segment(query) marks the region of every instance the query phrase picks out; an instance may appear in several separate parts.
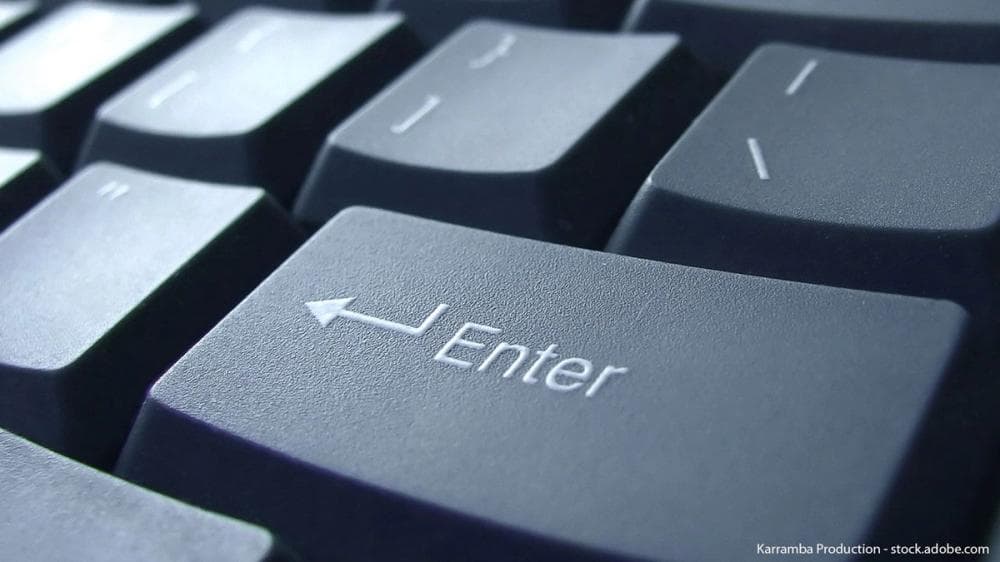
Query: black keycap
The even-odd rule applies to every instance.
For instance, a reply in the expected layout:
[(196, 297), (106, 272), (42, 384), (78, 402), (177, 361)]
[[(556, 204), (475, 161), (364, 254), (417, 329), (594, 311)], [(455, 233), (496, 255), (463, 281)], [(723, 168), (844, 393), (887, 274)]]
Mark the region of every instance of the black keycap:
[(432, 46), (463, 24), (478, 18), (493, 18), (556, 27), (566, 27), (610, 30), (616, 28), (621, 24), (628, 1), (624, 0), (382, 0), (377, 3), (377, 9), (404, 12), (413, 29), (427, 45)]
[(148, 174), (108, 164), (97, 164), (83, 170), (0, 236), (0, 390), (0, 425), (57, 451), (103, 466), (113, 461), (147, 385), (256, 285), (294, 247), (297, 237), (279, 207), (259, 189), (207, 185)]
[[(372, 0), (257, 0), (251, 3), (257, 5), (263, 5), (296, 10), (321, 11), (363, 11), (371, 8)], [(211, 20), (218, 20), (242, 8), (246, 7), (249, 3), (244, 0), (199, 0), (198, 4), (202, 17)]]
[(56, 174), (37, 151), (4, 148), (0, 147), (0, 232), (4, 229), (50, 191), (56, 181)]
[(103, 105), (82, 156), (83, 161), (109, 160), (169, 174), (210, 181), (261, 185), (289, 204), (329, 129), (398, 73), (418, 54), (416, 43), (404, 29), (398, 14), (363, 15), (325, 15), (253, 7), (234, 15)]
[(611, 251), (679, 263), (817, 283), (950, 299), (963, 303), (979, 317), (993, 317), (1000, 271), (998, 223), (1000, 212), (1000, 139), (995, 130), (1000, 118), (1000, 66), (924, 62), (873, 57), (786, 46), (772, 46), (759, 51), (662, 160), (636, 198), (608, 246)]
[[(981, 431), (950, 432), (928, 404), (964, 377), (955, 365), (966, 315), (953, 303), (816, 286), (665, 264), (548, 244), (373, 210), (352, 209), (332, 220), (160, 379), (147, 398), (118, 465), (120, 473), (154, 489), (269, 526), (311, 559), (570, 559), (607, 553), (666, 560), (737, 560), (755, 558), (756, 543), (843, 542), (922, 536), (948, 537), (954, 503), (971, 501), (968, 489), (983, 479)], [(962, 419), (970, 419), (981, 405), (969, 399)]]
[(7, 37), (21, 27), (37, 9), (36, 2), (29, 0), (20, 0), (16, 1), (0, 1), (0, 39)]
[(688, 125), (706, 93), (699, 74), (679, 45), (677, 36), (667, 34), (636, 37), (545, 30), (497, 23), (477, 23), (465, 27), (331, 134), (295, 205), (296, 218), (311, 226), (318, 226), (340, 209), (354, 204), (366, 204), (519, 235), (586, 245), (602, 244), (634, 191), (665, 148)]
[(56, 454), (0, 429), (0, 530), (0, 558), (13, 561), (80, 560), (165, 562), (178, 560), (232, 562), (286, 560), (285, 551), (268, 531), (230, 518), (198, 509), (133, 485)]
[(189, 5), (147, 7), (97, 2), (78, 2), (58, 10), (0, 45), (0, 144), (40, 149), (64, 170), (70, 166), (95, 109), (106, 97), (140, 73), (190, 34), (194, 9)]
[(696, 55), (714, 68), (729, 71), (736, 69), (757, 46), (772, 41), (784, 41), (890, 55), (965, 61), (1000, 61), (1000, 4), (994, 0), (909, 0), (905, 2), (883, 2), (868, 0), (840, 0), (821, 2), (813, 0), (636, 0), (626, 20), (625, 29), (645, 31), (664, 30), (682, 34)]

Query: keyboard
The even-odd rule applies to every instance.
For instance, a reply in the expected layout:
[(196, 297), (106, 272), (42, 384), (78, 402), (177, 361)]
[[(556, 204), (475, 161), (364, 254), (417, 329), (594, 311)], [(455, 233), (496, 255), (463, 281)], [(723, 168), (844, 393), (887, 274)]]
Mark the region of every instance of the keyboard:
[(860, 0), (314, 0), (155, 2), (0, 0), (0, 560), (378, 561), (383, 560), (660, 560), (671, 561), (1000, 559), (1000, 5), (991, 0), (880, 2)]

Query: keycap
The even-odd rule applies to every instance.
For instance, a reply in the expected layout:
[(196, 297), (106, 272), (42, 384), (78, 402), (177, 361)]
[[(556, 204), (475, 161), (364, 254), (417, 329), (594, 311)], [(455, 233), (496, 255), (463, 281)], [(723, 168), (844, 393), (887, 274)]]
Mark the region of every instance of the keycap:
[(636, 0), (624, 23), (625, 29), (641, 31), (664, 30), (683, 34), (695, 55), (713, 68), (729, 72), (738, 68), (756, 47), (768, 42), (782, 41), (895, 56), (976, 62), (1000, 61), (1000, 5), (992, 0), (910, 0), (906, 2), (875, 2), (868, 0), (840, 0), (825, 2), (810, 0)]
[(0, 144), (41, 150), (64, 171), (70, 167), (94, 110), (103, 100), (193, 33), (192, 23), (195, 10), (191, 5), (139, 6), (98, 2), (77, 2), (56, 11), (0, 45)]
[(0, 147), (0, 232), (4, 229), (45, 195), (56, 184), (56, 174), (38, 152), (34, 151)]
[[(677, 36), (667, 34), (638, 37), (547, 30), (485, 21), (464, 28), (331, 133), (296, 202), (295, 217), (307, 226), (318, 227), (340, 209), (356, 204), (369, 205), (508, 233), (587, 246), (602, 245), (628, 200), (657, 159), (701, 107), (707, 82), (679, 46)], [(656, 123), (637, 134), (636, 126)]]
[(263, 185), (281, 200), (290, 202), (325, 136), (336, 123), (404, 68), (418, 53), (415, 40), (405, 31), (399, 14), (359, 15), (328, 15), (252, 7), (233, 16), (101, 106), (82, 158), (83, 162), (107, 160), (174, 175), (209, 181)]
[(31, 212), (0, 235), (0, 414), (0, 425), (51, 449), (98, 466), (109, 466), (114, 460), (148, 384), (159, 375), (294, 249), (299, 237), (276, 204), (261, 189), (202, 184), (154, 175), (110, 164), (94, 164), (78, 173)]
[(967, 422), (996, 403), (969, 396), (961, 416), (967, 430), (955, 433), (931, 404), (967, 378), (960, 369), (966, 314), (950, 302), (838, 289), (659, 263), (513, 237), (371, 209), (348, 209), (329, 222), (161, 378), (146, 398), (116, 470), (127, 479), (196, 504), (268, 526), (309, 559), (605, 559), (610, 555), (662, 560), (733, 560), (754, 558), (757, 544), (851, 544), (920, 536), (947, 537), (956, 503), (976, 499), (967, 488), (984, 479), (982, 440), (996, 436)]
[(267, 530), (240, 521), (198, 509), (133, 485), (56, 454), (0, 429), (0, 550), (0, 555), (6, 560), (38, 561), (47, 560), (162, 561), (185, 560), (238, 562), (288, 560), (285, 550)]
[(993, 125), (1000, 116), (994, 93), (1000, 88), (1000, 67), (892, 59), (789, 46), (769, 46), (759, 50), (656, 167), (630, 207), (607, 247), (610, 251), (671, 262), (816, 283), (955, 300), (982, 318), (996, 317), (998, 225), (1000, 218), (1000, 142)]
[(17, 1), (0, 1), (0, 39), (5, 38), (21, 27), (30, 17), (36, 11), (36, 2), (29, 0), (19, 0)]
[(548, 26), (608, 30), (615, 29), (621, 24), (628, 2), (624, 0), (380, 0), (375, 7), (380, 10), (399, 11), (405, 13), (414, 30), (427, 45), (432, 46), (463, 24), (477, 18), (492, 18)]

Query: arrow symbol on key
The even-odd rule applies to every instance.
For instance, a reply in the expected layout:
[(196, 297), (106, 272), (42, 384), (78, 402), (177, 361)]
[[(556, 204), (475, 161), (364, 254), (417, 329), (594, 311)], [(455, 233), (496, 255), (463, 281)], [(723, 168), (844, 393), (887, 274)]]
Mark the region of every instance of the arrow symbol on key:
[(381, 328), (396, 331), (415, 336), (422, 336), (443, 312), (448, 308), (447, 304), (439, 304), (424, 320), (420, 325), (415, 327), (374, 317), (348, 310), (345, 308), (354, 301), (356, 297), (348, 297), (336, 299), (306, 302), (306, 306), (314, 317), (325, 327), (337, 317), (342, 317)]

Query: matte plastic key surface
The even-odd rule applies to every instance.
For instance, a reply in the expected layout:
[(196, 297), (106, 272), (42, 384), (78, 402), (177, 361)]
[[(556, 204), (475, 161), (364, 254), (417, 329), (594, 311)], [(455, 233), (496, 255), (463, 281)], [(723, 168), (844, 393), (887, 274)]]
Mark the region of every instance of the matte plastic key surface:
[(996, 125), (1000, 120), (1000, 66), (901, 60), (786, 46), (761, 48), (662, 160), (639, 193), (608, 246), (611, 251), (684, 264), (833, 285), (952, 299), (966, 305), (976, 316), (990, 317), (996, 309), (1000, 256), (1000, 140)]
[(103, 105), (84, 150), (83, 161), (109, 160), (160, 172), (210, 181), (262, 185), (282, 200), (289, 203), (329, 129), (405, 67), (419, 52), (398, 14), (356, 15), (330, 15), (252, 7), (234, 15)]
[(96, 164), (81, 171), (0, 236), (0, 425), (64, 454), (103, 466), (113, 461), (147, 386), (293, 249), (298, 237), (277, 205), (260, 189), (210, 185), (163, 177), (108, 164)]
[(70, 167), (95, 108), (107, 97), (151, 65), (190, 34), (195, 9), (191, 5), (143, 6), (97, 2), (77, 2), (59, 9), (0, 45), (0, 144), (40, 149), (64, 170)]
[(37, 151), (0, 147), (0, 232), (49, 192), (56, 182), (56, 174)]
[(375, 9), (404, 12), (414, 29), (425, 43), (432, 46), (463, 24), (478, 18), (492, 18), (555, 27), (594, 29), (614, 29), (620, 25), (628, 4), (628, 0), (380, 0)]
[(164, 562), (182, 560), (193, 562), (276, 562), (292, 559), (286, 549), (265, 529), (196, 508), (139, 487), (63, 457), (0, 429), (0, 558), (13, 561), (98, 560), (109, 562)]
[(768, 42), (783, 41), (896, 56), (976, 62), (1000, 60), (1000, 4), (992, 0), (910, 0), (904, 1), (838, 0), (636, 0), (626, 20), (625, 29), (644, 31), (663, 30), (683, 34), (695, 55), (714, 68), (731, 72), (740, 66), (755, 48)]
[[(986, 472), (970, 432), (951, 432), (932, 405), (957, 380), (966, 315), (949, 302), (814, 286), (660, 263), (548, 244), (373, 210), (351, 208), (327, 224), (157, 382), (142, 408), (117, 469), (129, 479), (191, 502), (266, 525), (313, 559), (576, 559), (609, 554), (668, 560), (755, 560), (758, 542), (784, 544), (942, 537)], [(973, 399), (962, 417), (973, 416)]]
[(668, 34), (630, 37), (608, 34), (560, 31), (484, 21), (466, 26), (331, 133), (295, 205), (296, 219), (318, 227), (340, 209), (353, 204), (370, 205), (503, 232), (582, 245), (602, 244), (633, 192), (664, 148), (685, 128), (707, 94), (705, 81), (679, 45), (679, 37)]

